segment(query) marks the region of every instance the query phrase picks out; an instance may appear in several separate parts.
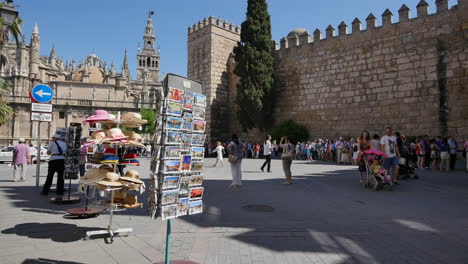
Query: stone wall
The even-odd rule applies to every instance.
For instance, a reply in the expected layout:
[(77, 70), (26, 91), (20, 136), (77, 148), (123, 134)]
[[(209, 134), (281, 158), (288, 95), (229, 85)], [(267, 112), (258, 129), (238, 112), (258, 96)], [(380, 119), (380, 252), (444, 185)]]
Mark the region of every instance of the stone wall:
[[(378, 26), (378, 20), (372, 13), (366, 18), (364, 31), (361, 21), (357, 18), (351, 24), (352, 33), (348, 33), (348, 25), (343, 21), (338, 27), (338, 35), (331, 24), (325, 31), (326, 38), (322, 38), (322, 32), (318, 29), (311, 35), (305, 30), (297, 29), (281, 40), (274, 53), (275, 61), (275, 73), (279, 90), (278, 99), (274, 114), (276, 123), (291, 119), (306, 126), (314, 137), (356, 136), (363, 130), (381, 134), (384, 126), (390, 125), (396, 130), (408, 135), (452, 135), (468, 140), (468, 0), (459, 0), (458, 4), (449, 9), (448, 0), (436, 0), (436, 13), (428, 14), (429, 3), (423, 0), (417, 5), (415, 18), (410, 18), (411, 9), (404, 5), (398, 11), (399, 23), (393, 22), (393, 13), (387, 9), (381, 16), (382, 24)], [(210, 102), (215, 102), (216, 96), (228, 107), (227, 112), (233, 112), (237, 79), (232, 72), (233, 62), (226, 67), (222, 65), (232, 52), (227, 42), (220, 47), (214, 40), (219, 36), (212, 29), (224, 29), (209, 20), (189, 28), (189, 76), (205, 83)], [(219, 131), (227, 127), (232, 131), (240, 130), (234, 118), (228, 119), (211, 115), (209, 129)], [(209, 54), (198, 58), (201, 64), (192, 59), (194, 43), (209, 50)], [(226, 87), (225, 80), (223, 73), (228, 74)], [(224, 124), (229, 119), (229, 125)], [(225, 32), (230, 31), (224, 27)]]
[(204, 92), (207, 97), (207, 109), (206, 115), (208, 140), (213, 140), (227, 137), (231, 131), (230, 120), (234, 119), (232, 110), (234, 106), (233, 98), (230, 94), (230, 79), (229, 72), (233, 71), (228, 69), (229, 60), (232, 60), (231, 55), (234, 48), (240, 40), (240, 28), (220, 19), (210, 17), (201, 21), (188, 29), (188, 77), (200, 81), (204, 84)]
[(335, 36), (333, 26), (327, 27), (327, 39), (320, 39), (316, 30), (314, 42), (308, 43), (291, 41), (295, 36), (282, 40), (282, 47), (275, 52), (275, 72), (280, 83), (279, 101), (275, 111), (276, 122), (292, 119), (307, 126), (313, 136), (328, 137), (342, 135), (356, 135), (364, 129), (381, 133), (385, 125), (391, 125), (396, 130), (409, 135), (454, 135), (468, 139), (468, 11), (466, 5), (458, 5), (449, 10), (441, 3), (436, 14), (428, 15), (420, 10), (419, 17), (407, 19), (409, 10), (403, 6), (400, 10), (400, 23), (392, 23), (392, 14), (388, 9), (382, 16), (383, 26), (374, 27), (376, 19), (372, 14), (367, 18), (367, 30), (360, 30), (359, 20), (354, 20), (355, 31), (348, 35), (346, 23), (340, 24), (340, 35)]

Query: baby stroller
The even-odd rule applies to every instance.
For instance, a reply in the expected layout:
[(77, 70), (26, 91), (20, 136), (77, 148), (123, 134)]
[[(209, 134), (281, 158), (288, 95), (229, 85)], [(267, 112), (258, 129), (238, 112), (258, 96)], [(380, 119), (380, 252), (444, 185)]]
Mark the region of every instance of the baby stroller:
[(362, 161), (366, 169), (366, 175), (363, 184), (365, 188), (373, 188), (374, 191), (380, 190), (387, 186), (388, 186), (389, 191), (393, 191), (393, 184), (389, 176), (383, 179), (380, 175), (378, 175), (371, 169), (371, 165), (374, 159), (378, 159), (380, 160), (386, 156), (383, 152), (375, 150), (368, 150), (363, 152), (362, 157)]

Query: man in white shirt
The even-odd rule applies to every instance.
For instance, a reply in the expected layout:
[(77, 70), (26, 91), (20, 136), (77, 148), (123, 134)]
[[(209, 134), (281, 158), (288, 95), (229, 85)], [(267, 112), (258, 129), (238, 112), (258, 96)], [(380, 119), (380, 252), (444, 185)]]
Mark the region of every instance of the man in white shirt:
[(388, 175), (390, 175), (390, 169), (393, 168), (393, 184), (399, 185), (398, 181), (399, 169), (399, 160), (400, 154), (398, 146), (396, 137), (392, 133), (392, 127), (385, 127), (385, 135), (381, 139), (380, 143), (381, 145), (381, 151), (385, 153), (386, 155), (383, 166), (387, 171)]
[(267, 167), (267, 172), (271, 172), (270, 167), (271, 169), (271, 155), (272, 151), (271, 136), (268, 135), (264, 144), (264, 155), (266, 159), (266, 160), (262, 166), (261, 169), (262, 172), (264, 172), (264, 169), (266, 165)]
[(67, 146), (61, 139), (61, 135), (55, 134), (52, 139), (51, 143), (49, 144), (48, 153), (50, 155), (47, 178), (42, 190), (41, 195), (48, 195), (53, 179), (55, 173), (57, 172), (57, 195), (63, 195), (64, 189), (64, 180), (65, 158), (65, 154), (67, 150)]
[(342, 141), (344, 139), (341, 137), (340, 136), (339, 140), (336, 141), (335, 144), (337, 160), (338, 165), (339, 164), (341, 163), (341, 159), (343, 147), (344, 145)]

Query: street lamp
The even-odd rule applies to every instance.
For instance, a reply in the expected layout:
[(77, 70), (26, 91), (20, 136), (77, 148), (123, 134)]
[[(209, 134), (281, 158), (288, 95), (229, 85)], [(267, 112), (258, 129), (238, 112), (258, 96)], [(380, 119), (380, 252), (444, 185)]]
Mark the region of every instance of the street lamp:
[(1, 38), (2, 44), (9, 40), (9, 28), (13, 25), (15, 21), (18, 16), (18, 11), (14, 8), (13, 4), (13, 0), (7, 0), (5, 4), (0, 8), (0, 16), (2, 20), (3, 24), (3, 26), (1, 34), (2, 34)]

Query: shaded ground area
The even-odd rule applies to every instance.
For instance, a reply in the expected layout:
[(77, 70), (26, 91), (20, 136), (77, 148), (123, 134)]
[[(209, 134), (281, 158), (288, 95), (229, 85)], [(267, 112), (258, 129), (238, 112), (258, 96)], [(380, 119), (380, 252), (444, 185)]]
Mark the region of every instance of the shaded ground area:
[[(422, 179), (405, 181), (392, 192), (384, 191), (376, 192), (359, 187), (356, 169), (350, 166), (339, 166), (329, 163), (314, 163), (295, 161), (293, 165), (294, 185), (283, 185), (281, 163), (277, 160), (273, 162), (273, 173), (267, 174), (259, 171), (261, 160), (245, 160), (243, 166), (245, 182), (242, 188), (229, 190), (230, 178), (230, 168), (205, 168), (204, 214), (177, 219), (173, 223), (173, 236), (172, 251), (174, 259), (188, 259), (207, 264), (216, 263), (408, 263), (468, 263), (468, 253), (465, 249), (468, 242), (468, 174), (461, 171), (454, 173), (437, 173), (425, 170), (418, 172)], [(113, 245), (107, 245), (101, 240), (82, 240), (86, 231), (106, 228), (109, 218), (106, 213), (94, 219), (71, 220), (62, 218), (65, 211), (79, 205), (57, 205), (49, 203), (46, 197), (39, 196), (32, 177), (25, 183), (8, 182), (11, 176), (6, 166), (0, 164), (0, 209), (3, 213), (0, 217), (0, 242), (2, 263), (151, 263), (163, 260), (165, 233), (165, 223), (159, 220), (153, 221), (147, 216), (146, 208), (129, 210), (115, 217), (115, 227), (133, 227), (135, 231), (130, 237), (116, 239)], [(146, 179), (149, 165), (144, 160), (139, 170)], [(207, 160), (206, 165), (212, 164), (213, 160)]]

